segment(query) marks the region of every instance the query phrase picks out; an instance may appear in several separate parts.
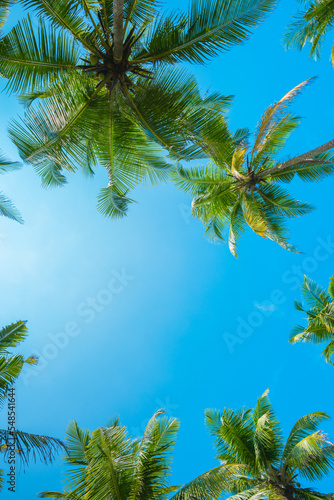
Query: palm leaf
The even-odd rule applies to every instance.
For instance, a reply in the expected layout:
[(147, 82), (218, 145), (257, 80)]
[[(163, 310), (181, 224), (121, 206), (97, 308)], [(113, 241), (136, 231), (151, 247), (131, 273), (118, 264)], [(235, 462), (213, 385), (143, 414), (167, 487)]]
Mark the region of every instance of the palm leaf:
[(7, 88), (16, 93), (30, 93), (36, 91), (36, 88), (42, 88), (46, 86), (51, 78), (60, 77), (66, 71), (74, 70), (79, 59), (79, 52), (74, 40), (72, 40), (62, 31), (56, 31), (54, 28), (46, 27), (44, 20), (40, 19), (37, 31), (36, 33), (34, 29), (29, 15), (27, 18), (20, 22), (12, 29), (10, 33), (3, 38), (0, 44), (0, 58), (3, 75), (8, 79)]
[(221, 1), (193, 0), (187, 16), (175, 13), (165, 16), (158, 16), (145, 42), (145, 49), (135, 58), (142, 62), (151, 61), (163, 61), (171, 63), (182, 61), (202, 63), (214, 56), (221, 50), (228, 50), (231, 46), (242, 43), (249, 37), (251, 32), (271, 11), (275, 3), (273, 0), (241, 0), (233, 1), (227, 0)]
[(1, 431), (2, 441), (1, 448), (5, 455), (8, 453), (8, 444), (13, 442), (13, 438), (15, 441), (15, 445), (16, 451), (21, 462), (26, 466), (31, 458), (36, 462), (37, 459), (46, 464), (53, 462), (58, 452), (65, 449), (64, 443), (59, 439), (52, 437), (28, 433), (17, 430), (12, 434), (6, 430)]
[(292, 218), (305, 215), (309, 213), (314, 209), (311, 205), (295, 200), (290, 196), (288, 192), (277, 186), (267, 184), (261, 187), (258, 192), (266, 204), (267, 204), (272, 208), (273, 212), (281, 216)]
[(0, 355), (8, 354), (8, 347), (15, 347), (21, 342), (25, 340), (27, 333), (26, 321), (19, 321), (17, 322), (2, 328), (0, 331)]
[(87, 24), (82, 7), (79, 2), (69, 3), (65, 0), (20, 0), (20, 3), (27, 9), (32, 9), (41, 17), (48, 20), (55, 28), (64, 28), (71, 36), (82, 44), (88, 51), (97, 52), (91, 41), (89, 25)]

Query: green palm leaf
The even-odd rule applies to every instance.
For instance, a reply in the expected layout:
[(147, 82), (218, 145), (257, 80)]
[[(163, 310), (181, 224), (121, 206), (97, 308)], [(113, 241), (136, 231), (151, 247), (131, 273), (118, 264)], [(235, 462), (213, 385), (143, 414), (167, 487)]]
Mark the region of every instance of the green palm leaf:
[(16, 93), (31, 93), (35, 91), (39, 88), (43, 88), (49, 83), (50, 79), (59, 78), (67, 71), (75, 70), (79, 60), (79, 51), (75, 41), (68, 38), (64, 32), (55, 30), (53, 27), (47, 27), (44, 20), (40, 19), (37, 32), (33, 27), (30, 17), (29, 16), (14, 27), (9, 34), (2, 39), (0, 45), (0, 58), (3, 75), (8, 79), (7, 88)]
[(304, 3), (306, 7), (305, 11), (299, 11), (295, 17), (293, 22), (289, 25), (285, 37), (285, 46), (288, 48), (297, 48), (301, 50), (308, 44), (310, 51), (310, 57), (314, 57), (316, 59), (320, 56), (322, 44), (328, 32), (332, 27), (334, 19), (333, 8), (334, 10), (334, 4), (333, 0), (324, 0), (308, 1)]
[(214, 56), (221, 50), (228, 50), (232, 46), (243, 42), (249, 37), (251, 30), (259, 24), (271, 11), (275, 4), (274, 0), (239, 0), (232, 2), (228, 0), (221, 1), (193, 0), (190, 6), (188, 15), (175, 13), (157, 18), (145, 43), (145, 49), (135, 58), (139, 61), (161, 61), (172, 63), (183, 61), (202, 63)]

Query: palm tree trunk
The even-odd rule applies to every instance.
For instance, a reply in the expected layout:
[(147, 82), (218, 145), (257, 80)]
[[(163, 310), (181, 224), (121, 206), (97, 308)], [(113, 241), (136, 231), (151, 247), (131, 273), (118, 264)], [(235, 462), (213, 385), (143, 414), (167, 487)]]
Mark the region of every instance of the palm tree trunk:
[(113, 0), (113, 23), (114, 45), (114, 59), (115, 63), (120, 63), (122, 59), (123, 53), (123, 10), (124, 0)]
[(315, 156), (322, 153), (334, 148), (334, 139), (310, 151), (279, 164), (274, 167), (263, 172), (263, 176), (271, 175), (287, 167), (288, 167), (304, 163), (308, 160), (310, 160)]

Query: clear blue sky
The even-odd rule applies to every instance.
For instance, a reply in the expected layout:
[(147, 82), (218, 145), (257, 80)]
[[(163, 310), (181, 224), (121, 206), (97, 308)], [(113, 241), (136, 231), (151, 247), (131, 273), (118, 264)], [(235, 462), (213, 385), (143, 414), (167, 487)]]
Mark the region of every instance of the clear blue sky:
[[(68, 421), (75, 418), (81, 427), (94, 430), (118, 413), (133, 435), (140, 435), (147, 419), (160, 407), (181, 420), (181, 428), (175, 453), (173, 482), (183, 483), (216, 464), (211, 440), (204, 426), (204, 409), (209, 408), (252, 406), (258, 396), (268, 388), (276, 411), (287, 433), (297, 418), (309, 412), (323, 410), (334, 417), (333, 388), (334, 371), (320, 356), (321, 349), (310, 345), (291, 346), (287, 341), (292, 326), (301, 319), (292, 302), (300, 296), (298, 287), (304, 272), (325, 286), (334, 270), (333, 190), (334, 178), (316, 184), (293, 183), (296, 196), (317, 206), (317, 212), (291, 223), (292, 240), (305, 254), (293, 255), (251, 233), (241, 241), (238, 261), (234, 259), (226, 246), (210, 244), (203, 236), (201, 224), (190, 216), (190, 199), (170, 185), (137, 189), (134, 196), (140, 203), (133, 205), (126, 220), (112, 221), (103, 218), (96, 210), (96, 194), (107, 182), (105, 171), (98, 172), (92, 181), (79, 174), (70, 175), (68, 187), (45, 191), (30, 167), (25, 166), (22, 171), (1, 177), (1, 188), (20, 208), (26, 221), (24, 227), (1, 218), (0, 225), (0, 276), (1, 324), (8, 324), (19, 319), (28, 319), (29, 337), (21, 349), (25, 354), (48, 352), (47, 364), (42, 359), (38, 371), (20, 378), (17, 384), (17, 416), (19, 429), (63, 438)], [(305, 117), (299, 129), (289, 141), (285, 154), (295, 155), (333, 139), (333, 95), (334, 73), (329, 61), (331, 41), (325, 46), (321, 62), (309, 61), (307, 52), (285, 51), (281, 43), (284, 27), (300, 4), (282, 0), (276, 10), (246, 45), (221, 55), (205, 67), (192, 67), (203, 90), (209, 88), (236, 95), (230, 118), (231, 127), (255, 126), (264, 108), (302, 81), (316, 75), (320, 77), (294, 102), (293, 111)], [(61, 466), (30, 465), (17, 479), (17, 498), (31, 500), (38, 491), (61, 488)], [(4, 93), (0, 95), (1, 115), (1, 147), (14, 160), (18, 154), (6, 136), (6, 124), (21, 109), (15, 100)], [(55, 336), (66, 328), (74, 333), (64, 348), (55, 347)], [(236, 336), (245, 322), (249, 325), (244, 339), (232, 346), (226, 342), (227, 333)], [(333, 490), (333, 475), (318, 486), (325, 492)], [(334, 425), (331, 421), (323, 427), (334, 438)], [(186, 8), (188, 2), (174, 0), (168, 4)], [(11, 498), (4, 488), (3, 498)], [(276, 298), (274, 306), (267, 301)], [(105, 292), (109, 284), (113, 292)]]

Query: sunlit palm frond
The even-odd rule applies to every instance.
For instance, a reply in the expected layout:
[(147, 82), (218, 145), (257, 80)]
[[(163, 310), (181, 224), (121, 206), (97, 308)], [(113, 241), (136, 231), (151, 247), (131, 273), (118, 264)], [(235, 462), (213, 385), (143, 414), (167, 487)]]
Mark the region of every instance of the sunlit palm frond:
[(11, 92), (28, 94), (33, 92), (40, 88), (44, 88), (52, 78), (61, 78), (62, 74), (71, 70), (75, 70), (79, 60), (79, 51), (75, 41), (70, 39), (63, 31), (57, 31), (52, 27), (47, 27), (44, 21), (41, 18), (37, 29), (34, 28), (30, 16), (17, 24), (0, 42), (0, 53), (1, 69), (3, 74), (8, 80), (7, 87)]
[(4, 454), (6, 458), (9, 449), (9, 446), (14, 444), (18, 459), (26, 466), (32, 458), (35, 462), (38, 460), (45, 464), (52, 463), (59, 452), (64, 450), (65, 446), (63, 442), (57, 438), (24, 432), (17, 430), (13, 433), (7, 430), (3, 430), (1, 433), (1, 450)]
[[(282, 112), (290, 105), (292, 100), (301, 92), (304, 87), (310, 83), (313, 79), (309, 79), (296, 86), (279, 100), (278, 102), (271, 105), (264, 112), (258, 125), (257, 126), (255, 139), (251, 152), (252, 156), (259, 152), (263, 148), (266, 143), (266, 139), (270, 136), (270, 132), (275, 131), (277, 136), (277, 131), (280, 131), (280, 129), (285, 123), (280, 122), (282, 118), (281, 117)], [(286, 136), (286, 133), (291, 131), (290, 130), (286, 131), (284, 129), (283, 140)], [(281, 127), (277, 124), (281, 123)], [(292, 120), (291, 125), (294, 124)]]
[(275, 4), (273, 0), (240, 0), (232, 2), (228, 0), (221, 1), (193, 0), (190, 6), (188, 15), (176, 13), (157, 17), (145, 42), (145, 47), (141, 53), (137, 55), (137, 61), (162, 61), (172, 63), (183, 61), (202, 63), (215, 55), (222, 50), (228, 50), (231, 46), (241, 43), (247, 39), (252, 31), (271, 11)]
[(8, 348), (17, 346), (17, 344), (25, 340), (27, 335), (26, 321), (19, 321), (0, 329), (0, 355), (8, 354)]
[(334, 4), (333, 0), (320, 0), (314, 1), (308, 0), (305, 4), (305, 10), (298, 12), (293, 21), (288, 27), (285, 36), (285, 46), (288, 48), (295, 48), (302, 50), (306, 45), (309, 48), (310, 56), (316, 59), (320, 56), (322, 46), (328, 31), (332, 28), (334, 20)]
[(89, 23), (86, 21), (82, 2), (73, 2), (69, 3), (65, 0), (20, 0), (20, 3), (27, 9), (32, 9), (33, 12), (42, 18), (47, 20), (56, 28), (61, 28), (66, 30), (69, 34), (86, 48), (93, 51), (95, 46), (91, 43)]

